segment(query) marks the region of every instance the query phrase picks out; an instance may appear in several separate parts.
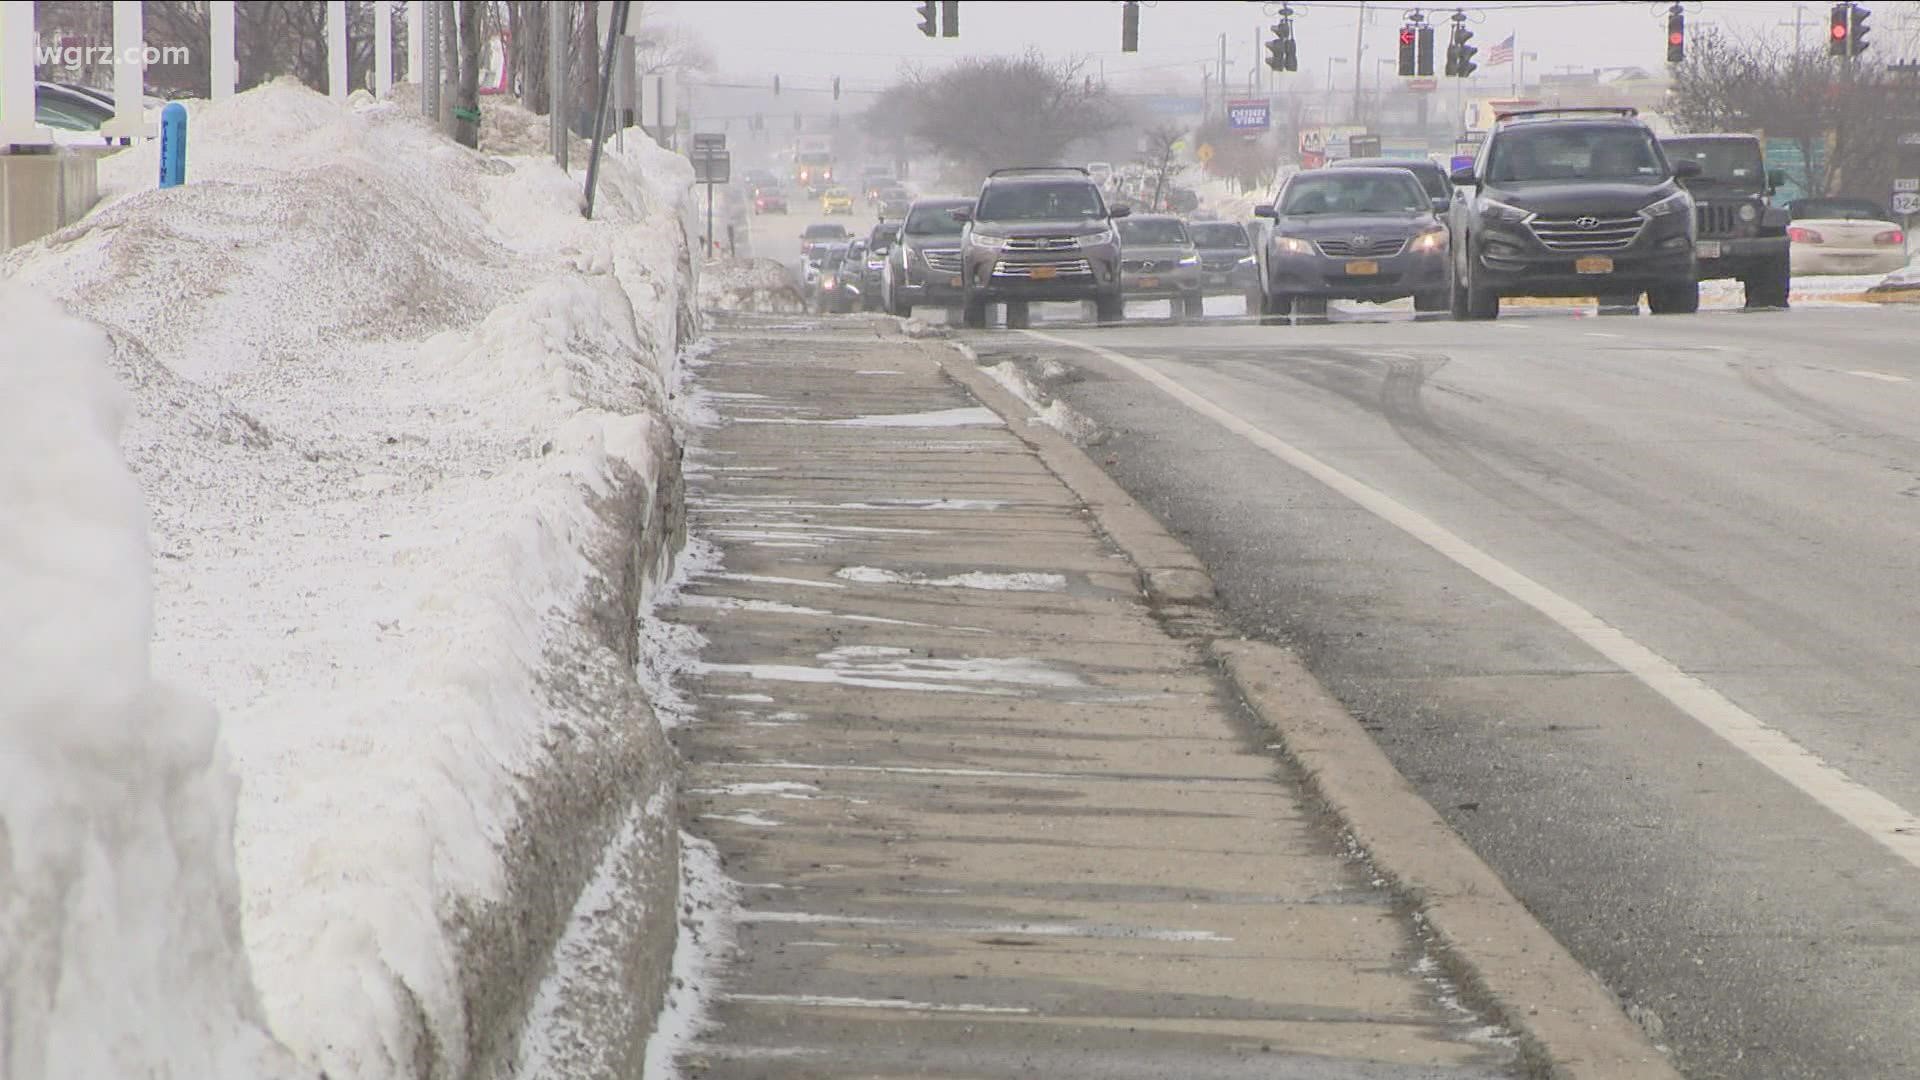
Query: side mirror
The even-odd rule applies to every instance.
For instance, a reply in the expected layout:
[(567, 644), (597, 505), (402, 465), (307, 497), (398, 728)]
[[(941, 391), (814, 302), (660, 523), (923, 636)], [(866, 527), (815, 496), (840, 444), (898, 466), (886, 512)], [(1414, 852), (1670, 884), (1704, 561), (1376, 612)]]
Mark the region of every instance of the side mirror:
[(1699, 163), (1692, 160), (1682, 160), (1673, 165), (1673, 174), (1676, 179), (1690, 179), (1700, 177), (1703, 171)]
[(880, 246), (872, 250), (872, 255), (879, 257), (888, 255), (891, 250), (891, 246)]
[(1450, 175), (1450, 181), (1457, 186), (1477, 186), (1479, 182), (1478, 177), (1471, 168), (1464, 168), (1453, 171)]
[(1268, 203), (1256, 205), (1253, 209), (1253, 213), (1255, 217), (1272, 219), (1277, 217), (1276, 209), (1274, 204)]
[(1437, 214), (1444, 214), (1448, 212), (1450, 208), (1451, 202), (1450, 198), (1442, 196), (1437, 196), (1432, 198), (1431, 203), (1433, 211)]
[(1775, 189), (1786, 186), (1788, 179), (1784, 169), (1772, 169), (1767, 171), (1766, 178), (1768, 186)]
[(1115, 219), (1129, 217), (1132, 211), (1132, 207), (1128, 204), (1115, 204), (1109, 207), (1109, 217)]
[(963, 207), (950, 209), (948, 212), (951, 218), (957, 222), (966, 223), (972, 221), (972, 212), (971, 208)]

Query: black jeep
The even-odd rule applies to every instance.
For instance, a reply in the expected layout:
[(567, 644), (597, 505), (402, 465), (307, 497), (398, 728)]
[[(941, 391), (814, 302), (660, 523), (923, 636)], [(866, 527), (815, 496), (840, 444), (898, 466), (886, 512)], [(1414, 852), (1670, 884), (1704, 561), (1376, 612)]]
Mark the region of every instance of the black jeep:
[(1746, 308), (1783, 308), (1789, 305), (1790, 267), (1787, 209), (1771, 206), (1770, 197), (1784, 177), (1779, 170), (1766, 171), (1760, 138), (1747, 134), (1706, 134), (1662, 138), (1661, 144), (1671, 162), (1695, 161), (1701, 174), (1681, 181), (1694, 198), (1697, 233), (1695, 248), (1699, 280), (1736, 278), (1744, 284)]

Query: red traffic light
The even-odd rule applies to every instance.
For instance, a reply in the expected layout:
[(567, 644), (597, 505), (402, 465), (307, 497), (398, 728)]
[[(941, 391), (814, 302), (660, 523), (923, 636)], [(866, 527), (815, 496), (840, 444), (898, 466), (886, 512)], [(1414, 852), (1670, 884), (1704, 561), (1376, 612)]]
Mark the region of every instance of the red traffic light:
[(1672, 46), (1684, 45), (1684, 33), (1679, 31), (1675, 31), (1669, 33), (1668, 44)]
[(1415, 34), (1414, 29), (1410, 26), (1403, 26), (1399, 32), (1399, 44), (1403, 46), (1412, 45), (1415, 40)]
[(1848, 31), (1846, 24), (1842, 22), (1834, 22), (1831, 28), (1831, 34), (1834, 39), (1839, 40), (1846, 38)]

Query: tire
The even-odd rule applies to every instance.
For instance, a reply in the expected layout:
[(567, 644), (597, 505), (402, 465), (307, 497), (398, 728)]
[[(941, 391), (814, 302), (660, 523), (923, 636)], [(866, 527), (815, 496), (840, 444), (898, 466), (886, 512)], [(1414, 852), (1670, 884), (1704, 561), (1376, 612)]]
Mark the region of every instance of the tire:
[(1691, 280), (1670, 285), (1649, 289), (1646, 294), (1649, 308), (1654, 315), (1689, 314), (1697, 312), (1699, 307), (1699, 287), (1697, 281)]
[(1263, 293), (1259, 309), (1262, 325), (1289, 325), (1289, 318), (1294, 308), (1294, 299), (1286, 294), (1270, 295)]
[(1601, 314), (1637, 314), (1641, 295), (1636, 293), (1616, 293), (1602, 294), (1597, 298)]
[(1025, 329), (1029, 327), (1031, 315), (1029, 303), (1024, 301), (1013, 301), (1006, 304), (1006, 325), (1008, 329)]
[(1124, 300), (1119, 291), (1099, 294), (1095, 297), (1096, 319), (1103, 324), (1114, 324), (1122, 322), (1124, 318)]
[(1259, 289), (1249, 289), (1245, 295), (1245, 314), (1258, 319), (1263, 313), (1264, 296)]
[(1303, 297), (1294, 301), (1294, 310), (1296, 317), (1316, 322), (1326, 322), (1328, 317), (1328, 300), (1323, 297)]
[(985, 329), (987, 325), (987, 310), (988, 306), (985, 300), (977, 300), (969, 294), (964, 301), (962, 307), (962, 324), (966, 327), (972, 329)]
[(1782, 257), (1762, 272), (1743, 280), (1746, 309), (1788, 309), (1791, 280), (1790, 263)]
[(1436, 313), (1448, 311), (1450, 302), (1450, 296), (1447, 290), (1428, 290), (1413, 295), (1415, 313)]
[(1472, 320), (1476, 321), (1497, 319), (1501, 300), (1497, 293), (1474, 287), (1470, 272), (1455, 278), (1449, 305), (1450, 310), (1455, 320)]
[(1204, 296), (1197, 292), (1182, 297), (1179, 302), (1180, 312), (1185, 320), (1196, 321), (1204, 319)]

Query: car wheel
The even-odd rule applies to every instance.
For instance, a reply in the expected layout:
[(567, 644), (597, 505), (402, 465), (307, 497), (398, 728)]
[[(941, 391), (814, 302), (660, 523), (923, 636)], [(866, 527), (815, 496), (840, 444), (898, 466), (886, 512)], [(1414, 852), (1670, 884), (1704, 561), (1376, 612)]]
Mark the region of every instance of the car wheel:
[(1788, 260), (1779, 259), (1764, 271), (1744, 280), (1745, 307), (1749, 309), (1788, 308), (1791, 278)]
[(1654, 315), (1678, 314), (1690, 314), (1698, 311), (1699, 303), (1699, 287), (1697, 281), (1688, 281), (1647, 290), (1648, 307)]
[(1115, 324), (1124, 321), (1124, 297), (1117, 291), (1098, 294), (1095, 299), (1097, 321), (1103, 324)]
[(1454, 318), (1460, 320), (1488, 320), (1498, 318), (1500, 299), (1497, 293), (1474, 286), (1471, 271), (1456, 273), (1449, 307)]
[(962, 306), (962, 323), (965, 327), (973, 329), (984, 329), (987, 325), (987, 302), (983, 299), (975, 299), (970, 293), (965, 299)]
[(1630, 293), (1609, 293), (1598, 296), (1598, 306), (1601, 314), (1618, 315), (1638, 313), (1640, 295), (1637, 291)]
[(1289, 319), (1294, 307), (1293, 297), (1284, 294), (1270, 295), (1262, 294), (1262, 302), (1260, 306), (1261, 321), (1263, 325), (1289, 325)]
[(1297, 317), (1315, 322), (1326, 322), (1328, 315), (1328, 300), (1323, 297), (1301, 297), (1294, 302), (1294, 310)]
[(1449, 310), (1450, 296), (1448, 291), (1435, 289), (1416, 293), (1413, 298), (1415, 313), (1436, 313)]
[(1030, 325), (1030, 304), (1022, 300), (1006, 303), (1006, 326), (1010, 329), (1027, 329)]
[(1204, 318), (1204, 296), (1197, 291), (1181, 298), (1180, 303), (1183, 317), (1187, 320), (1197, 321)]
[(1245, 293), (1245, 315), (1258, 318), (1262, 312), (1264, 298), (1262, 292), (1257, 289), (1251, 289)]

